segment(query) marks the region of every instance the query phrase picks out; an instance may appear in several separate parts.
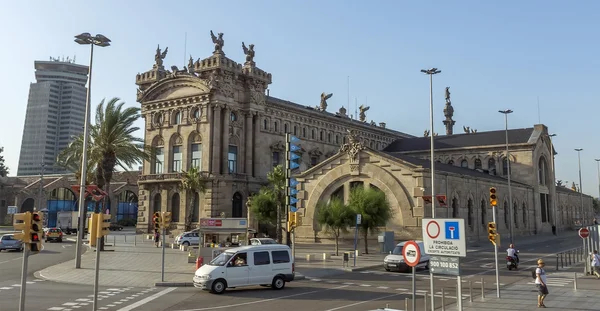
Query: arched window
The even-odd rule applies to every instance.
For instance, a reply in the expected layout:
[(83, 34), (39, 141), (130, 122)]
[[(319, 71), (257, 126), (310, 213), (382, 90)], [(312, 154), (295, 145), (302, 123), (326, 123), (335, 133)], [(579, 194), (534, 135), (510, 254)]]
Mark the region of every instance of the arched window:
[(176, 193), (172, 196), (171, 203), (171, 210), (172, 214), (171, 216), (172, 222), (179, 222), (180, 208), (180, 195), (177, 193)]
[[(151, 215), (155, 212), (162, 212), (161, 201), (162, 203), (162, 198), (160, 193), (156, 193), (153, 200), (152, 213), (149, 214)], [(152, 220), (150, 216), (149, 218), (150, 222)]]
[(177, 112), (175, 112), (173, 119), (173, 124), (180, 124), (181, 122), (181, 114), (178, 110)]
[(192, 117), (196, 119), (199, 119), (201, 115), (201, 111), (200, 108), (195, 108), (192, 113)]
[(449, 160), (448, 163), (450, 165), (454, 165), (454, 161), (453, 160)]
[(335, 137), (335, 144), (339, 144), (339, 135), (336, 134)]
[(493, 157), (488, 160), (488, 169), (491, 174), (496, 175), (496, 163)]
[(279, 131), (278, 124), (278, 123), (276, 120), (274, 123), (274, 131), (277, 132)]
[(481, 212), (481, 224), (485, 229), (487, 226), (487, 204), (485, 200), (483, 198), (481, 202), (481, 208), (480, 206)]
[(307, 130), (305, 126), (302, 131), (302, 135), (305, 139), (307, 136)]
[(295, 136), (299, 135), (297, 133), (297, 127), (295, 124), (293, 127), (293, 135)]
[(237, 121), (237, 117), (236, 113), (232, 111), (230, 114), (230, 121)]
[(323, 141), (324, 141), (324, 133), (321, 129), (320, 134), (320, 140)]
[(268, 123), (267, 119), (264, 119), (263, 122), (263, 129), (266, 130), (268, 129)]
[(540, 157), (538, 163), (538, 181), (540, 185), (546, 185), (546, 182), (548, 174), (547, 165), (546, 161), (544, 157)]
[(513, 171), (510, 169), (509, 168), (509, 162), (508, 162), (506, 157), (505, 156), (502, 160), (503, 174), (506, 175), (507, 175)]
[(477, 169), (482, 169), (482, 163), (480, 159), (475, 159), (474, 164), (474, 168)]
[(287, 123), (285, 123), (284, 126), (284, 133), (288, 134), (286, 133), (288, 133), (288, 129), (289, 127)]
[(330, 133), (328, 133), (328, 143), (331, 143), (332, 141), (332, 134)]
[(528, 226), (527, 211), (527, 207), (525, 203), (523, 203), (522, 206), (522, 219), (524, 227), (527, 228)]
[(515, 228), (519, 228), (518, 215), (518, 206), (516, 202), (514, 202), (513, 205), (513, 220)]
[(310, 138), (315, 139), (316, 139), (316, 132), (313, 128), (312, 133), (312, 137)]
[(464, 158), (461, 162), (461, 167), (464, 168), (468, 168), (468, 161), (465, 159)]
[(452, 216), (453, 218), (457, 218), (459, 217), (459, 213), (458, 200), (457, 198), (453, 198), (452, 201)]
[(474, 216), (473, 209), (473, 202), (470, 198), (467, 203), (468, 214), (467, 221), (469, 227), (472, 228), (473, 228), (473, 220)]
[(231, 217), (235, 218), (239, 218), (243, 217), (243, 208), (242, 195), (238, 192), (237, 192), (233, 195), (232, 202), (232, 210)]

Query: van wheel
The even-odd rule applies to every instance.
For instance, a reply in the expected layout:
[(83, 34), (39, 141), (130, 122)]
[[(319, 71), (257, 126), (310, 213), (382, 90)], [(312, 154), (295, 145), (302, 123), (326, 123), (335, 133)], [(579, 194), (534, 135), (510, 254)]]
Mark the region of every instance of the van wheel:
[(187, 241), (186, 241), (182, 243), (182, 245), (187, 246), (188, 246), (191, 244)]
[(225, 282), (221, 279), (217, 279), (213, 284), (211, 288), (211, 292), (215, 294), (221, 294), (225, 292), (226, 286)]
[(280, 290), (284, 288), (285, 287), (285, 283), (284, 279), (280, 276), (276, 276), (273, 280), (272, 284), (272, 288), (278, 290)]

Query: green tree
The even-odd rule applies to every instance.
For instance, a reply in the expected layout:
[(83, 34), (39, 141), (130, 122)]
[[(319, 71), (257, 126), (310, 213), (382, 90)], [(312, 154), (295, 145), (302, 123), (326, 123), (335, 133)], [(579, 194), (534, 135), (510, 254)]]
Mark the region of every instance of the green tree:
[(0, 147), (0, 177), (5, 177), (8, 175), (9, 171), (8, 167), (5, 166), (5, 160), (3, 155), (2, 154), (4, 150), (3, 146), (1, 149)]
[[(278, 165), (270, 172), (267, 175), (268, 184), (262, 187), (259, 193), (253, 196), (250, 200), (250, 209), (253, 215), (260, 221), (268, 221), (270, 224), (274, 215), (275, 217), (275, 224), (278, 244), (282, 242), (282, 230), (281, 226), (283, 213), (283, 209), (285, 205), (285, 195), (286, 185), (285, 172), (282, 166)], [(275, 210), (273, 213), (273, 207)]]
[(348, 232), (348, 227), (352, 224), (356, 214), (338, 198), (334, 197), (328, 203), (320, 202), (317, 206), (317, 222), (325, 227), (326, 231), (333, 235), (335, 242), (335, 251), (336, 257), (339, 253), (339, 239), (342, 233)]
[(186, 208), (185, 229), (187, 231), (191, 230), (191, 225), (193, 216), (193, 212), (195, 197), (195, 193), (205, 193), (207, 188), (207, 180), (203, 177), (201, 171), (195, 166), (186, 171), (183, 172), (183, 177), (181, 181), (182, 189), (186, 191), (188, 196), (188, 203)]
[(364, 239), (365, 253), (368, 254), (368, 235), (379, 232), (379, 228), (385, 226), (387, 222), (391, 219), (393, 215), (392, 210), (383, 192), (377, 189), (371, 188), (366, 189), (360, 185), (351, 189), (348, 206), (353, 210), (355, 214), (361, 214), (361, 223), (359, 227)]

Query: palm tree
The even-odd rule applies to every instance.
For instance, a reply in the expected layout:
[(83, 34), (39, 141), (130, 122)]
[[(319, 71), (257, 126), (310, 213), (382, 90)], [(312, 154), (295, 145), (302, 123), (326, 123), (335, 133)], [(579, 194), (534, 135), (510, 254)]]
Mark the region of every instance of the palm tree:
[(283, 215), (282, 211), (285, 205), (285, 197), (286, 185), (285, 172), (282, 166), (278, 164), (272, 171), (267, 174), (268, 185), (261, 188), (260, 192), (252, 197), (250, 201), (251, 210), (258, 219), (268, 220), (272, 213), (273, 208), (275, 208), (276, 226), (277, 243), (282, 243), (282, 232), (281, 224)]
[(200, 192), (205, 193), (207, 188), (206, 183), (206, 179), (202, 175), (201, 171), (195, 166), (187, 171), (183, 171), (181, 183), (182, 188), (186, 191), (189, 198), (186, 210), (185, 223), (185, 230), (187, 231), (191, 230), (191, 226), (193, 215), (192, 209), (194, 208), (195, 194)]
[[(140, 118), (140, 109), (136, 107), (123, 107), (125, 103), (118, 98), (113, 98), (105, 104), (104, 98), (97, 107), (96, 112), (95, 122), (90, 128), (88, 155), (90, 166), (95, 168), (95, 183), (106, 192), (110, 194), (110, 185), (115, 168), (118, 166), (125, 170), (151, 158), (152, 152), (151, 148), (143, 145), (143, 139), (133, 136), (133, 133), (140, 129), (133, 124)], [(66, 167), (74, 167), (81, 166), (83, 135), (77, 138), (59, 154), (57, 162)], [(111, 209), (112, 220), (115, 221), (117, 205), (113, 205)], [(105, 202), (109, 201), (105, 197)]]

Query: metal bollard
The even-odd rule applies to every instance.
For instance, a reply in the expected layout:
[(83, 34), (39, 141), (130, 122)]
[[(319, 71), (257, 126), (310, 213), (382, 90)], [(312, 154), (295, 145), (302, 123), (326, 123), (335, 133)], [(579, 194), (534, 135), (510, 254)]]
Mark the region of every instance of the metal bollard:
[(124, 238), (125, 244), (127, 241), (127, 235), (125, 235)]
[(574, 276), (574, 290), (577, 290), (577, 274), (575, 271)]
[(134, 246), (137, 246), (137, 235), (138, 234), (134, 235)]
[(408, 310), (409, 302), (409, 298), (405, 298), (405, 310)]
[(441, 299), (442, 311), (445, 311), (445, 288), (442, 288), (441, 291)]
[(117, 246), (117, 236), (115, 235), (113, 235), (113, 246)]
[(559, 256), (560, 255), (556, 254), (556, 269), (558, 272), (559, 268)]
[(564, 257), (562, 251), (560, 254), (561, 266), (561, 268), (564, 268), (564, 264), (563, 257)]
[(473, 294), (472, 289), (472, 281), (469, 281), (469, 302), (473, 302), (473, 297), (472, 299)]
[(571, 266), (571, 251), (567, 251), (568, 266)]
[(481, 299), (484, 300), (485, 300), (485, 287), (484, 278), (481, 278)]
[(424, 308), (423, 310), (427, 311), (428, 294), (428, 293), (426, 290), (424, 293)]

